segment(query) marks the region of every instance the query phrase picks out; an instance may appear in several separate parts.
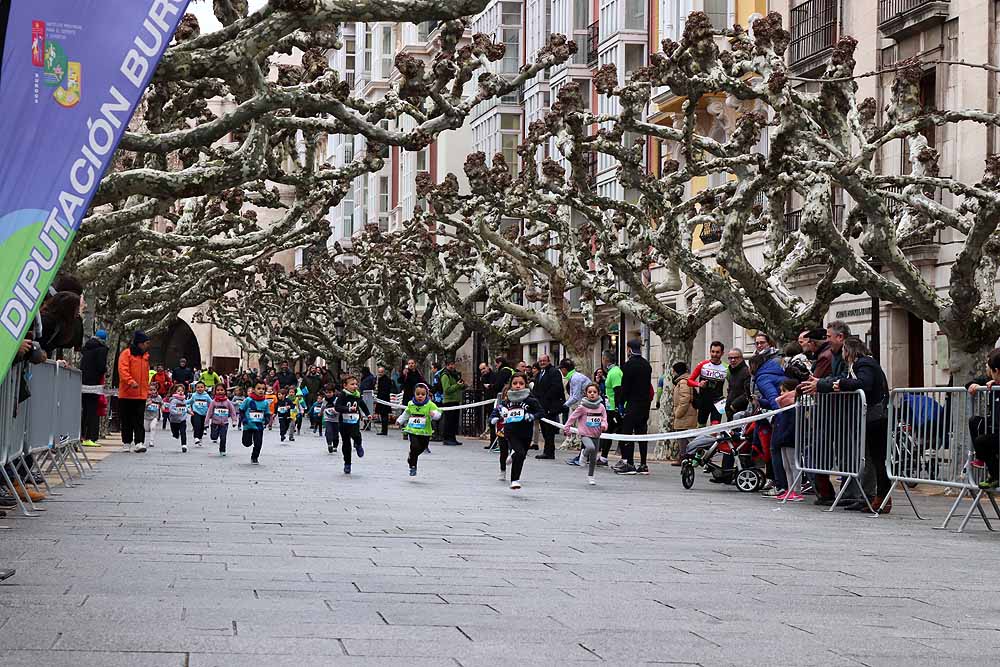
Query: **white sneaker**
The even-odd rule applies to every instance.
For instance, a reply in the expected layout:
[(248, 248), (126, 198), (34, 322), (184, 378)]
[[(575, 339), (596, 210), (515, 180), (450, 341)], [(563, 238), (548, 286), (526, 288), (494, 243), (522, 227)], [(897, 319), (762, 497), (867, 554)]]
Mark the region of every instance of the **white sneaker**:
[(132, 449), (132, 445), (123, 443), (122, 446), (122, 451), (126, 453), (130, 453)]
[(195, 445), (199, 447), (203, 446), (202, 445), (202, 441), (200, 438), (195, 440)]
[(594, 476), (588, 476), (587, 479), (589, 485), (596, 485), (596, 480)]
[(509, 487), (513, 490), (520, 490), (522, 487), (520, 482), (518, 481), (512, 481)]
[(186, 445), (182, 445), (181, 448), (182, 453), (186, 453), (188, 450), (188, 449)]
[(142, 443), (136, 443), (131, 451), (134, 453), (143, 453), (147, 451), (146, 446)]
[(499, 474), (497, 479), (500, 481), (506, 481), (507, 477), (506, 476), (506, 471), (501, 471)]

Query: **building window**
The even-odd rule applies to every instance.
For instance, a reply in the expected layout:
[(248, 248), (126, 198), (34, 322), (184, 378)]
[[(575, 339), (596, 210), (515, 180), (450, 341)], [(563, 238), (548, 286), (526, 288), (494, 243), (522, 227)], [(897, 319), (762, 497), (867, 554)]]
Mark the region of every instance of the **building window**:
[(704, 0), (705, 12), (711, 21), (713, 28), (720, 30), (731, 28), (730, 7), (729, 7), (731, 0)]
[(691, 0), (665, 0), (661, 5), (659, 15), (659, 41), (668, 38), (676, 41), (680, 41), (685, 25), (687, 16), (692, 12)]
[(632, 73), (645, 65), (645, 55), (646, 49), (644, 45), (640, 44), (626, 44), (624, 52), (625, 58), (625, 76), (627, 81)]
[(645, 0), (625, 0), (625, 17), (624, 26), (626, 29), (639, 30), (645, 30), (647, 26), (645, 16), (646, 8), (646, 4)]
[(388, 79), (391, 75), (393, 64), (393, 49), (392, 30), (391, 26), (383, 26), (381, 32), (381, 40), (380, 75), (382, 79)]
[(517, 149), (519, 142), (519, 134), (507, 133), (501, 134), (501, 150), (505, 162), (513, 175), (516, 175), (518, 168), (518, 162)]
[(502, 63), (502, 71), (505, 73), (517, 73), (520, 66), (520, 43), (519, 45), (520, 32), (520, 28), (502, 28), (502, 40), (506, 47)]
[(424, 148), (416, 152), (416, 172), (425, 172), (429, 171), (428, 167), (427, 152), (428, 149)]
[(501, 24), (511, 26), (521, 26), (521, 5), (516, 2), (501, 2)]
[(587, 111), (591, 111), (591, 103), (590, 80), (586, 79), (573, 79), (574, 82), (578, 84), (583, 104), (583, 109)]
[(381, 231), (387, 231), (389, 226), (390, 189), (389, 176), (381, 176), (379, 179), (378, 202), (378, 226)]
[(366, 23), (364, 26), (364, 38), (363, 42), (364, 46), (363, 62), (364, 66), (364, 73), (367, 75), (371, 73), (372, 67), (372, 40), (371, 31)]

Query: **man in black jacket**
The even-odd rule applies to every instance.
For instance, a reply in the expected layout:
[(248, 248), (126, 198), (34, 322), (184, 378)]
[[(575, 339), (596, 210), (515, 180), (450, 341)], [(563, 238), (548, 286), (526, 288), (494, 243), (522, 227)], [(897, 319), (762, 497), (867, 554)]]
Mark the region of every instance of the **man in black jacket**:
[(728, 420), (732, 420), (735, 413), (746, 410), (749, 404), (751, 377), (749, 366), (745, 363), (742, 351), (738, 348), (733, 348), (728, 355), (728, 384), (725, 411)]
[[(620, 433), (628, 435), (635, 434), (646, 434), (652, 398), (652, 369), (650, 363), (641, 356), (641, 340), (633, 339), (628, 342), (630, 358), (622, 367), (622, 380), (619, 390), (620, 401), (617, 405), (619, 412), (623, 412)], [(640, 462), (638, 469), (634, 464), (635, 442), (623, 442), (621, 446), (622, 459), (613, 469), (615, 473), (628, 475), (641, 474), (648, 475), (647, 458), (648, 442), (639, 442)]]
[[(375, 398), (381, 401), (388, 402), (390, 401), (393, 386), (384, 366), (380, 364), (377, 368), (377, 372), (375, 388)], [(387, 435), (391, 408), (387, 405), (376, 403), (375, 408), (375, 413), (379, 416), (381, 425), (380, 435)]]
[(174, 368), (171, 374), (172, 382), (182, 384), (186, 387), (194, 381), (194, 374), (191, 368), (187, 366), (187, 362), (186, 358), (180, 358), (178, 367)]
[[(85, 343), (82, 349), (80, 366), (82, 385), (103, 385), (107, 370), (108, 348), (106, 342), (107, 334), (105, 330), (101, 329)], [(99, 394), (95, 393), (83, 393), (81, 397), (81, 437), (83, 446), (98, 446), (96, 441), (99, 437), (99, 418), (98, 414)]]
[(277, 376), (280, 388), (297, 387), (298, 381), (294, 372), (290, 370), (287, 360), (280, 363), (280, 369)]
[[(552, 365), (549, 355), (542, 355), (538, 361), (541, 371), (539, 376), (534, 385), (534, 394), (546, 412), (546, 418), (555, 421), (559, 419), (564, 406), (565, 396), (562, 373)], [(537, 459), (555, 459), (555, 437), (558, 427), (542, 422), (541, 426), (544, 443), (543, 453), (536, 456)]]

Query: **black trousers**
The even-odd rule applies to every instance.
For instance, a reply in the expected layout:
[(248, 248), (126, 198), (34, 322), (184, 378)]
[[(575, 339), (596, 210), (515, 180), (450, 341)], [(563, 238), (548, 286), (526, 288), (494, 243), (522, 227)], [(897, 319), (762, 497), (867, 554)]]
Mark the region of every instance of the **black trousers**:
[[(876, 495), (880, 497), (887, 495), (891, 486), (891, 482), (887, 473), (887, 437), (888, 423), (886, 419), (867, 424), (866, 431), (866, 456), (874, 467), (876, 479)], [(996, 456), (996, 449), (994, 444), (994, 457)], [(997, 438), (994, 434), (994, 443)]]
[(202, 439), (204, 435), (205, 429), (206, 416), (195, 413), (191, 417), (193, 436), (196, 440)]
[(227, 435), (229, 427), (229, 423), (216, 424), (214, 423), (210, 425), (210, 438), (212, 442), (219, 441), (219, 449), (220, 453), (226, 452)]
[(170, 421), (170, 424), (172, 435), (175, 439), (179, 439), (183, 447), (187, 445), (187, 421), (177, 422)]
[(376, 413), (379, 418), (381, 426), (380, 435), (387, 435), (389, 427), (390, 415), (388, 408), (384, 408), (384, 406), (378, 406), (376, 409)]
[(244, 429), (242, 433), (242, 443), (244, 447), (253, 447), (251, 457), (251, 461), (257, 461), (261, 451), (263, 439), (263, 425), (258, 429)]
[[(290, 426), (292, 426), (292, 420), (289, 418), (279, 418), (279, 425), (280, 435), (282, 439), (284, 439), (289, 430)], [(291, 436), (294, 441), (294, 434), (295, 430), (293, 426), (291, 429)]]
[(409, 453), (407, 461), (410, 467), (416, 467), (419, 455), (427, 449), (429, 442), (429, 436), (425, 435), (410, 434), (409, 443)]
[[(526, 438), (512, 437), (508, 436), (501, 442), (506, 442), (511, 452), (511, 463), (510, 482), (519, 481), (531, 441), (530, 437)], [(506, 457), (505, 446), (501, 445), (501, 462), (502, 470)]]
[(973, 447), (977, 458), (985, 462), (991, 479), (998, 479), (998, 467), (1000, 467), (1000, 458), (998, 458), (998, 449), (1000, 449), (1000, 433), (994, 432), (988, 432), (977, 435), (973, 438)]
[[(616, 410), (607, 410), (608, 426), (606, 433), (610, 434), (617, 433), (620, 423), (619, 415)], [(606, 459), (614, 441), (603, 438), (600, 441), (600, 456)]]
[(96, 441), (99, 437), (98, 395), (96, 394), (82, 394), (81, 399), (81, 436), (83, 440)]
[[(620, 433), (624, 435), (633, 435), (646, 434), (650, 409), (650, 403), (643, 404), (631, 404), (626, 406), (625, 414), (622, 420)], [(622, 442), (622, 458), (628, 463), (634, 465), (635, 442)], [(640, 460), (640, 465), (647, 465), (648, 442), (639, 442)]]
[(323, 423), (324, 429), (324, 433), (327, 445), (336, 448), (339, 442), (340, 436), (340, 422), (326, 421)]
[(144, 419), (143, 415), (145, 408), (146, 399), (119, 399), (118, 405), (121, 427), (121, 436), (123, 444), (143, 443), (145, 436)]
[[(705, 425), (722, 423), (722, 415), (716, 410), (714, 402), (698, 407), (698, 415), (697, 417), (699, 425)], [(721, 398), (715, 400), (721, 400)]]
[[(457, 435), (459, 420), (460, 410), (450, 410), (446, 411), (442, 411), (441, 426), (442, 439), (444, 443), (452, 443), (457, 441)], [(440, 407), (454, 407), (460, 405), (457, 403), (443, 403)]]
[[(542, 434), (544, 443), (543, 454), (546, 456), (555, 456), (555, 439), (558, 427), (554, 426), (543, 421), (541, 424)], [(558, 421), (560, 417), (560, 412), (546, 414), (545, 418), (554, 421)]]
[(362, 438), (359, 424), (348, 424), (340, 423), (340, 429), (341, 449), (344, 459), (344, 464), (351, 464), (352, 460), (352, 444), (356, 447), (362, 446)]

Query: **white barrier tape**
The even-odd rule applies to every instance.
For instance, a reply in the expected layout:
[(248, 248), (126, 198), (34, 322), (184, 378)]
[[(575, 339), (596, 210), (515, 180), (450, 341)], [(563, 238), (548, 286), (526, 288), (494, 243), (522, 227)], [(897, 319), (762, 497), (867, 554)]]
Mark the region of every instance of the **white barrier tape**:
[[(463, 404), (458, 406), (442, 407), (437, 408), (442, 411), (450, 411), (474, 408), (486, 405), (491, 405), (495, 403), (495, 399), (488, 399), (486, 400), (469, 404)], [(375, 403), (401, 410), (406, 408), (406, 406), (402, 404), (383, 401), (379, 399), (375, 399)]]
[(100, 394), (112, 396), (117, 394), (117, 390), (108, 388), (103, 385), (81, 385), (81, 394)]
[[(701, 435), (710, 434), (729, 430), (735, 427), (766, 419), (797, 407), (793, 404), (783, 408), (715, 425), (694, 429), (664, 433), (635, 435), (617, 434), (602, 434), (600, 438), (612, 441), (637, 442), (649, 442), (667, 440), (673, 440), (697, 437)], [(540, 420), (561, 429), (565, 427), (565, 424), (546, 419)], [(578, 435), (578, 429), (570, 427), (570, 432)]]

